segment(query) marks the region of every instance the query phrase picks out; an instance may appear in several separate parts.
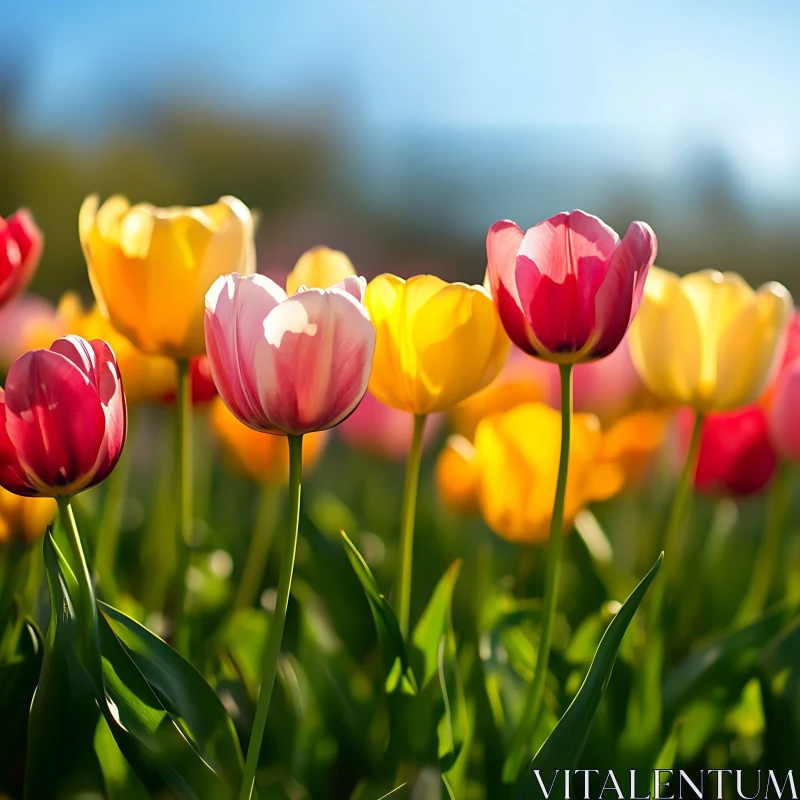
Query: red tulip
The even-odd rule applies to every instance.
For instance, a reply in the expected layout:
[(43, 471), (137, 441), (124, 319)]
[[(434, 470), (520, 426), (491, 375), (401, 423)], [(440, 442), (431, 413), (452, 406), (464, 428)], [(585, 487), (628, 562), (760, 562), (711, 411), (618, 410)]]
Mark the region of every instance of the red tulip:
[(346, 418), (363, 398), (369, 380), (376, 339), (375, 329), (361, 301), (366, 283), (363, 278), (350, 277), (325, 290), (302, 288), (290, 297), (274, 282), (262, 275), (241, 276), (232, 274), (217, 279), (206, 296), (205, 331), (208, 355), (215, 384), (224, 402), (235, 416), (251, 428), (268, 433), (302, 434), (331, 428)]
[(543, 359), (559, 363), (574, 363), (595, 360), (611, 354), (619, 345), (639, 307), (646, 276), (655, 259), (657, 248), (656, 235), (646, 223), (634, 221), (621, 241), (615, 232), (598, 218), (577, 210), (570, 213), (563, 212), (523, 232), (516, 224), (508, 220), (498, 221), (490, 228), (487, 238), (488, 274), (495, 303), (508, 336), (525, 352)]
[(69, 496), (101, 482), (117, 464), (126, 436), (126, 405), (119, 371), (113, 351), (104, 340), (87, 341), (77, 336), (68, 336), (55, 341), (49, 350), (42, 349), (29, 351), (15, 361), (9, 372), (4, 393), (0, 389), (0, 485), (13, 493), (29, 496)]
[[(777, 465), (777, 458), (769, 440), (766, 414), (760, 406), (749, 406), (732, 411), (708, 414), (704, 424), (694, 484), (698, 491), (711, 494), (728, 494), (741, 497), (756, 494), (770, 482)], [(678, 414), (683, 449), (687, 449), (693, 423), (693, 415), (686, 410)]]
[(43, 236), (36, 225), (30, 212), (25, 209), (20, 209), (5, 220), (0, 216), (0, 305), (4, 304), (25, 289), (32, 277), (39, 262), (43, 245)]

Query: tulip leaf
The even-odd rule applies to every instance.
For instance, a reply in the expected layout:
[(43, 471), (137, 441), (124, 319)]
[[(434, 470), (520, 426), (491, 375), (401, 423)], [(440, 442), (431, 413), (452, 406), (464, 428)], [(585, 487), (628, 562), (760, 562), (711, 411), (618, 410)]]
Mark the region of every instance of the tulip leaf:
[(238, 786), (242, 778), (243, 759), (239, 742), (231, 719), (217, 695), (198, 671), (163, 640), (117, 609), (100, 602), (99, 607), (102, 616), (159, 699), (170, 712), (185, 723), (183, 727), (205, 759), (230, 786)]
[(75, 578), (49, 532), (44, 539), (44, 556), (51, 603), (51, 613), (39, 680), (30, 710), (25, 788), (25, 798), (77, 796), (81, 794), (103, 796), (105, 792), (102, 772), (93, 747), (95, 729), (100, 716), (92, 680), (77, 657), (78, 628), (72, 597), (77, 587)]
[(364, 591), (371, 610), (382, 649), (387, 675), (385, 683), (385, 690), (390, 693), (399, 689), (402, 693), (413, 695), (417, 693), (417, 683), (410, 664), (405, 641), (395, 614), (385, 597), (380, 593), (374, 576), (355, 546), (343, 531), (340, 531), (346, 553)]
[[(45, 540), (45, 561), (51, 593), (51, 625), (58, 648), (52, 647), (53, 652), (63, 655), (63, 663), (58, 663), (54, 672), (56, 679), (74, 678), (76, 686), (60, 687), (64, 698), (80, 697), (84, 704), (77, 722), (73, 721), (67, 731), (65, 750), (84, 739), (93, 740), (98, 720), (98, 706), (119, 748), (151, 794), (159, 795), (167, 791), (182, 797), (209, 800), (234, 796), (234, 788), (226, 783), (200, 751), (185, 722), (166, 708), (103, 614), (99, 615), (97, 631), (101, 664), (102, 686), (96, 686), (78, 656), (78, 621), (75, 615), (73, 598), (79, 589), (75, 577), (51, 536)], [(37, 788), (30, 790), (30, 797), (59, 796), (58, 792), (36, 794)], [(32, 709), (32, 727), (29, 742), (39, 745), (33, 725), (34, 713)], [(42, 772), (57, 774), (49, 760)], [(92, 749), (92, 765), (99, 776), (97, 759)], [(84, 766), (79, 773), (82, 777), (91, 773)], [(41, 683), (33, 702), (35, 707), (39, 697)], [(84, 734), (80, 739), (75, 736), (75, 728)], [(30, 776), (28, 780), (40, 780), (41, 776)], [(99, 785), (86, 789), (99, 790)], [(67, 764), (64, 774), (71, 772)]]
[(414, 630), (411, 639), (412, 643), (422, 656), (420, 687), (424, 688), (439, 670), (439, 661), (440, 639), (452, 628), (451, 619), (451, 607), (454, 588), (461, 568), (461, 560), (456, 560), (437, 584), (428, 604)]
[(555, 728), (536, 754), (527, 772), (526, 780), (520, 782), (520, 788), (529, 787), (532, 779), (532, 770), (539, 770), (547, 782), (557, 769), (570, 769), (574, 767), (583, 749), (601, 700), (608, 685), (618, 652), (627, 629), (661, 565), (663, 558), (663, 553), (645, 577), (631, 594), (608, 626), (581, 687), (567, 710), (561, 718)]

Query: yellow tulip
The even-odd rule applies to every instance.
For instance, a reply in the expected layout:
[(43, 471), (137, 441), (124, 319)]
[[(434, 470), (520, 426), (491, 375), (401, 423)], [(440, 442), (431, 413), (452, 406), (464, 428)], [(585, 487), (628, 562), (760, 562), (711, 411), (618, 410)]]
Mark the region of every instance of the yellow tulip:
[(62, 297), (58, 307), (57, 317), (64, 334), (76, 334), (88, 339), (103, 339), (111, 345), (117, 359), (127, 400), (131, 404), (162, 399), (169, 391), (174, 389), (175, 379), (175, 363), (169, 358), (145, 354), (134, 346), (128, 339), (114, 329), (95, 304), (89, 311), (84, 309), (77, 294), (69, 293)]
[(497, 376), (508, 354), (510, 343), (497, 316), (490, 294), (481, 286), (471, 286), (461, 283), (449, 283), (430, 275), (417, 276), (405, 281), (393, 275), (383, 274), (370, 282), (365, 293), (365, 304), (377, 331), (377, 340), (369, 389), (382, 403), (415, 414), (425, 414), (447, 410), (486, 386)]
[(632, 358), (647, 387), (663, 401), (688, 406), (700, 412), (728, 410), (753, 402), (764, 390), (783, 345), (785, 331), (793, 309), (791, 296), (784, 286), (774, 282), (766, 284), (755, 291), (737, 274), (732, 272), (702, 271), (681, 278), (664, 270), (652, 267), (645, 285), (643, 301), (629, 333)]
[(214, 205), (190, 208), (175, 207), (161, 209), (148, 204), (130, 205), (124, 197), (116, 195), (99, 206), (98, 196), (88, 196), (81, 208), (79, 218), (80, 237), (89, 270), (89, 275), (98, 305), (116, 329), (144, 352), (176, 358), (188, 358), (205, 352), (203, 320), (205, 295), (216, 278), (227, 273), (251, 274), (254, 270), (253, 222), (249, 209), (237, 198), (223, 197)]
[(0, 544), (8, 544), (15, 542), (29, 544), (45, 533), (47, 526), (51, 524), (57, 510), (57, 505), (54, 499), (26, 497), (14, 494), (0, 487)]
[(436, 466), (436, 481), (439, 494), (447, 507), (459, 514), (465, 516), (479, 513), (480, 509), (478, 498), (480, 486), (480, 473), (477, 467), (475, 448), (470, 440), (459, 434), (452, 434), (447, 440), (438, 458)]
[[(256, 482), (282, 485), (288, 483), (289, 473), (289, 450), (286, 437), (264, 433), (252, 429), (240, 422), (229, 410), (221, 398), (217, 397), (213, 402), (211, 408), (211, 419), (212, 427), (223, 448), (224, 453), (235, 469), (248, 476)], [(327, 440), (327, 431), (305, 434), (303, 442), (302, 464), (304, 473), (313, 468), (323, 453)]]
[[(482, 514), (488, 525), (501, 537), (514, 541), (537, 543), (547, 541), (556, 487), (560, 451), (561, 423), (560, 413), (541, 403), (526, 403), (503, 413), (491, 414), (480, 421), (476, 430), (473, 450), (461, 446), (454, 457), (452, 438), (440, 459), (438, 480), (440, 488), (448, 483), (449, 498), (465, 497), (470, 486), (475, 491)], [(573, 420), (568, 479), (564, 512), (565, 524), (570, 525), (577, 513), (592, 501), (607, 499), (622, 488), (625, 475), (620, 465), (602, 461), (603, 436), (597, 418), (588, 414), (575, 414)], [(457, 510), (462, 511), (469, 507), (465, 501)]]
[(672, 414), (661, 410), (641, 410), (623, 416), (604, 430), (602, 447), (599, 456), (603, 462), (617, 465), (622, 470), (626, 486), (640, 483), (653, 463), (655, 458), (663, 443)]
[(345, 253), (324, 247), (316, 247), (304, 252), (287, 278), (286, 285), (287, 294), (292, 295), (302, 286), (309, 288), (325, 289), (349, 276), (355, 276), (356, 272), (350, 260)]

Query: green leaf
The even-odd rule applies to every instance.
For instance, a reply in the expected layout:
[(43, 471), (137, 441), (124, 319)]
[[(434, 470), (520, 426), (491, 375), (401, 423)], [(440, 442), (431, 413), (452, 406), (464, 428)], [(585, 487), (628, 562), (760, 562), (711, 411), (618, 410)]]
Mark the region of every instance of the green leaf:
[(461, 567), (461, 560), (456, 560), (439, 581), (431, 597), (427, 606), (413, 632), (411, 639), (412, 643), (421, 654), (422, 661), (420, 687), (424, 688), (439, 670), (439, 661), (440, 639), (452, 628), (451, 611), (453, 592)]
[(780, 606), (752, 624), (719, 637), (687, 657), (666, 678), (664, 692), (664, 707), (668, 716), (673, 716), (692, 701), (707, 694), (713, 689), (721, 686), (731, 688), (735, 699), (749, 679), (754, 676), (759, 659), (766, 645), (780, 632), (796, 610)]
[(182, 721), (184, 730), (215, 771), (221, 775), (230, 787), (241, 784), (243, 761), (240, 745), (231, 719), (217, 695), (198, 671), (163, 640), (123, 613), (101, 602), (98, 606), (103, 617), (166, 709), (175, 717)]
[[(51, 628), (48, 633), (52, 653), (60, 659), (53, 660), (38, 714), (32, 710), (29, 746), (41, 750), (39, 768), (29, 767), (27, 780), (34, 783), (25, 792), (30, 797), (57, 797), (77, 791), (102, 792), (102, 775), (92, 746), (99, 708), (118, 746), (151, 794), (160, 795), (166, 790), (181, 797), (209, 800), (234, 796), (234, 788), (227, 785), (205, 759), (187, 733), (166, 709), (102, 614), (99, 618), (98, 632), (102, 686), (95, 685), (77, 655), (78, 627), (72, 598), (77, 591), (77, 581), (52, 537), (45, 539), (45, 562), (51, 594)], [(68, 704), (69, 716), (59, 716), (61, 741), (54, 750), (52, 742), (45, 747), (47, 736), (39, 737), (60, 704)], [(66, 761), (62, 769), (53, 765), (53, 752), (63, 761), (77, 748), (75, 762)], [(58, 779), (60, 785), (52, 789), (39, 783)], [(42, 687), (41, 682), (33, 702), (36, 709)], [(62, 788), (63, 776), (71, 782)], [(72, 786), (79, 776), (81, 786)], [(74, 712), (73, 707), (79, 700), (81, 704)]]
[(405, 641), (400, 630), (399, 624), (393, 610), (386, 599), (379, 591), (373, 574), (356, 548), (345, 533), (341, 530), (341, 536), (345, 547), (345, 551), (366, 595), (373, 616), (383, 653), (387, 676), (385, 686), (387, 692), (392, 693), (399, 688), (402, 693), (413, 695), (417, 693), (417, 683), (410, 665)]
[(663, 559), (662, 553), (646, 576), (628, 598), (606, 630), (584, 681), (578, 693), (550, 735), (536, 754), (530, 766), (525, 785), (531, 780), (531, 770), (539, 770), (546, 778), (557, 769), (569, 769), (574, 767), (583, 749), (600, 702), (608, 684), (618, 652), (627, 629), (644, 596), (660, 567)]
[(26, 798), (61, 798), (83, 794), (87, 797), (102, 797), (105, 793), (103, 777), (93, 746), (94, 732), (100, 716), (91, 679), (76, 655), (78, 632), (71, 591), (77, 587), (75, 577), (48, 532), (44, 541), (44, 556), (51, 601), (51, 614), (41, 671), (30, 712), (25, 790)]
[(9, 660), (0, 667), (0, 750), (0, 796), (4, 792), (13, 797), (21, 795), (23, 787), (25, 754), (31, 703), (39, 678), (46, 643), (33, 621), (23, 618), (20, 632)]

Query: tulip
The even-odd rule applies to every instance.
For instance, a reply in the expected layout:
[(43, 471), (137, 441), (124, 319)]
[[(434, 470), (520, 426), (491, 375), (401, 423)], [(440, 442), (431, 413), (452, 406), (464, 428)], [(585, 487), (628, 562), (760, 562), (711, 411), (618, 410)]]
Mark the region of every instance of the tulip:
[[(191, 396), (191, 402), (193, 406), (205, 405), (218, 396), (218, 392), (214, 383), (210, 365), (206, 355), (192, 357), (189, 361)], [(159, 399), (163, 402), (168, 404), (175, 403), (177, 399), (175, 365), (171, 363), (170, 368), (171, 373), (170, 388), (163, 392)]]
[(487, 238), (488, 275), (495, 303), (508, 336), (524, 351), (539, 358), (561, 364), (596, 360), (612, 353), (620, 343), (637, 311), (646, 276), (656, 256), (657, 242), (652, 229), (642, 221), (632, 223), (623, 239), (597, 217), (576, 210), (570, 213), (561, 213), (523, 232), (515, 223), (505, 220), (497, 222), (490, 228)]
[[(484, 518), (491, 529), (501, 537), (513, 541), (538, 544), (547, 541), (557, 481), (561, 435), (561, 420), (558, 412), (541, 403), (526, 403), (508, 411), (487, 416), (478, 423), (473, 449), (465, 446), (463, 441), (451, 439), (439, 466), (439, 487), (451, 482), (444, 499), (466, 495), (461, 486), (477, 487), (478, 502)], [(593, 501), (607, 499), (619, 491), (624, 484), (624, 472), (619, 466), (602, 460), (603, 435), (597, 418), (592, 415), (575, 414), (570, 449), (570, 469), (566, 492), (564, 519), (569, 526), (579, 511)]]
[(252, 428), (266, 433), (300, 435), (333, 427), (347, 417), (356, 407), (366, 391), (375, 344), (375, 330), (361, 301), (365, 284), (363, 278), (351, 277), (327, 290), (309, 289), (288, 297), (274, 282), (261, 275), (246, 277), (233, 274), (218, 279), (210, 289), (206, 301), (206, 339), (213, 378), (223, 400), (237, 418)]
[(322, 289), (326, 289), (350, 276), (355, 276), (356, 272), (349, 258), (342, 252), (323, 247), (315, 247), (304, 253), (300, 258), (286, 280), (286, 291), (288, 295), (294, 295), (301, 287)]
[(53, 521), (57, 508), (56, 502), (51, 498), (41, 498), (20, 496), (0, 487), (0, 544), (20, 543), (27, 546), (45, 533), (46, 529)]
[(754, 292), (739, 275), (708, 270), (681, 277), (654, 267), (646, 284), (640, 311), (630, 333), (631, 350), (635, 365), (647, 387), (664, 402), (689, 406), (699, 412), (730, 410), (754, 402), (764, 390), (782, 353), (785, 332), (792, 310), (791, 296), (783, 286), (772, 281)]
[(77, 336), (69, 336), (55, 341), (49, 350), (34, 350), (21, 356), (10, 368), (4, 392), (0, 392), (0, 485), (12, 492), (27, 496), (69, 497), (104, 480), (115, 466), (120, 456), (126, 435), (126, 405), (119, 371), (113, 352), (107, 343), (101, 340), (87, 341)]
[(238, 420), (258, 432), (288, 435), (290, 519), (281, 564), (275, 608), (266, 645), (261, 685), (247, 754), (240, 797), (251, 797), (279, 658), (297, 546), (302, 472), (302, 444), (304, 434), (326, 430), (340, 423), (356, 408), (367, 389), (375, 346), (375, 330), (362, 301), (366, 281), (353, 275), (327, 289), (300, 289), (291, 297), (270, 279), (260, 275), (244, 277), (234, 273), (217, 279), (207, 294), (205, 318), (206, 343), (213, 377), (223, 402)]
[[(289, 479), (289, 450), (285, 437), (268, 435), (255, 430), (245, 425), (230, 412), (221, 398), (217, 397), (212, 403), (210, 416), (212, 427), (223, 448), (223, 452), (229, 461), (237, 470), (259, 483), (282, 485)], [(310, 433), (304, 440), (302, 463), (304, 472), (313, 469), (323, 454), (327, 441), (327, 432)]]
[[(759, 405), (752, 405), (732, 411), (707, 414), (703, 426), (694, 478), (694, 488), (698, 491), (710, 494), (727, 494), (736, 497), (746, 497), (760, 492), (771, 480), (777, 467), (777, 459), (767, 434), (767, 415)], [(689, 440), (692, 426), (692, 415), (685, 410), (678, 417), (678, 427), (684, 453)]]
[(498, 374), (506, 358), (510, 345), (498, 321), (488, 292), (482, 287), (457, 283), (449, 284), (431, 275), (417, 276), (405, 281), (393, 275), (383, 274), (371, 281), (366, 290), (365, 304), (377, 329), (377, 340), (370, 392), (386, 405), (417, 415), (446, 411), (489, 384)]
[[(413, 416), (382, 403), (368, 391), (355, 411), (338, 427), (338, 432), (342, 439), (356, 449), (390, 460), (402, 460), (408, 456), (413, 438)], [(432, 441), (440, 425), (441, 415), (432, 416), (423, 433), (423, 449)]]
[(101, 311), (110, 319), (114, 327), (144, 352), (183, 359), (204, 353), (204, 297), (216, 278), (231, 271), (248, 274), (254, 271), (253, 221), (250, 212), (242, 202), (232, 197), (223, 197), (214, 205), (190, 208), (177, 207), (160, 209), (148, 204), (130, 205), (124, 197), (114, 196), (100, 206), (96, 195), (84, 200), (79, 219), (80, 236), (94, 293)]
[(436, 469), (436, 482), (439, 495), (447, 507), (459, 516), (470, 516), (480, 513), (479, 493), (480, 489), (480, 477), (474, 444), (463, 435), (457, 433), (449, 436), (437, 460)]
[(763, 403), (768, 412), (769, 434), (773, 447), (782, 459), (791, 462), (800, 461), (800, 426), (797, 422), (796, 410), (800, 399), (800, 313), (794, 311), (787, 330), (785, 354), (780, 371), (763, 399)]
[(4, 305), (24, 290), (30, 281), (38, 265), (43, 247), (43, 237), (30, 212), (25, 209), (20, 209), (5, 220), (0, 216), (0, 306)]
[(639, 484), (653, 464), (656, 456), (663, 444), (670, 416), (667, 412), (655, 410), (639, 410), (622, 417), (610, 425), (603, 433), (603, 442), (600, 454), (601, 461), (617, 465), (623, 473), (626, 487)]

